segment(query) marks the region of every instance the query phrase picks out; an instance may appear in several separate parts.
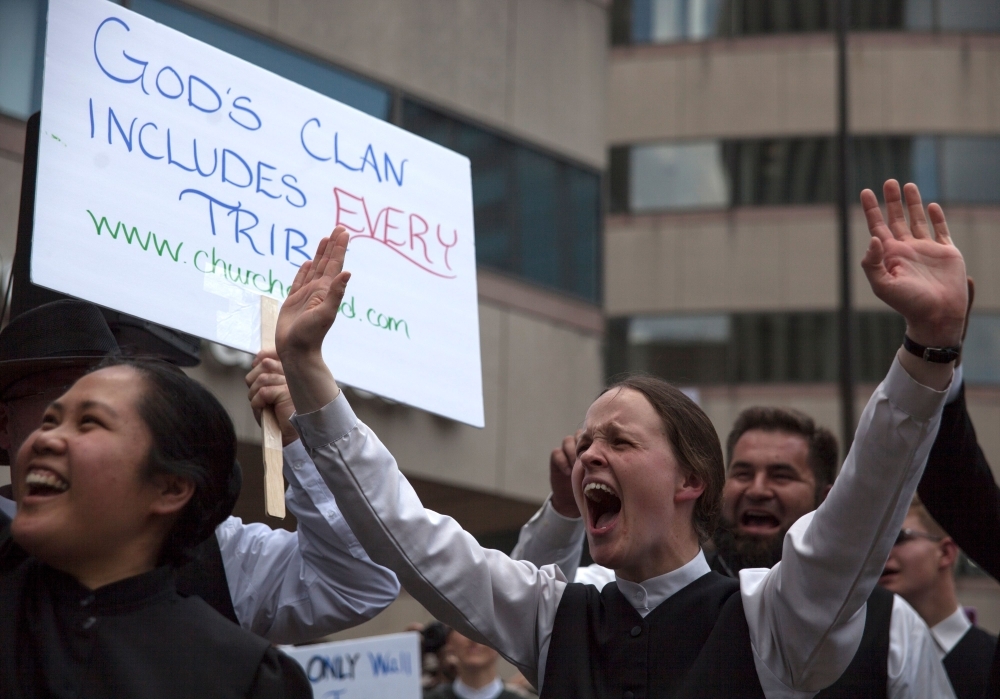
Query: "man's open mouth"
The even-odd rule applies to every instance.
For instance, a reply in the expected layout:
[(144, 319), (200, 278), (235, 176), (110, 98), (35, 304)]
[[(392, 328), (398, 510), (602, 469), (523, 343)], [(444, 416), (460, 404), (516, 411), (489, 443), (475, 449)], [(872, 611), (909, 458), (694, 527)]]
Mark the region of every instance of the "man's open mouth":
[(69, 490), (70, 484), (63, 477), (56, 473), (47, 469), (36, 469), (30, 469), (25, 479), (26, 492), (28, 496), (42, 497), (59, 495)]
[(598, 532), (606, 531), (616, 520), (621, 510), (622, 504), (618, 495), (609, 487), (603, 484), (591, 482), (584, 487), (584, 493), (587, 504), (590, 522), (593, 528)]
[(748, 510), (743, 513), (739, 520), (741, 527), (748, 529), (777, 529), (780, 525), (780, 520), (775, 516), (765, 511), (759, 510)]

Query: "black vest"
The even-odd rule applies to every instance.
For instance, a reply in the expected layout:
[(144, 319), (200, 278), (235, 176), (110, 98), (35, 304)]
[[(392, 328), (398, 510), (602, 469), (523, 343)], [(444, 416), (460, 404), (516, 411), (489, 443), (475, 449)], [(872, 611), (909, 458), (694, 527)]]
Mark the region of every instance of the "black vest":
[(712, 697), (722, 699), (760, 699), (764, 697), (757, 675), (738, 582), (711, 571), (670, 597), (644, 618), (627, 602), (615, 583), (609, 583), (600, 592), (592, 585), (568, 584), (557, 610), (546, 665), (541, 699), (643, 699)]
[[(880, 587), (876, 587), (867, 601), (866, 619), (862, 640), (852, 661), (838, 681), (816, 695), (815, 699), (848, 699), (861, 698), (880, 699), (888, 696), (888, 663), (891, 619), (894, 595)], [(719, 555), (713, 554), (708, 557), (711, 567), (723, 574), (728, 574), (728, 569)]]
[(997, 645), (997, 638), (973, 625), (944, 659), (943, 663), (955, 692), (957, 699), (981, 699), (985, 696), (994, 655)]

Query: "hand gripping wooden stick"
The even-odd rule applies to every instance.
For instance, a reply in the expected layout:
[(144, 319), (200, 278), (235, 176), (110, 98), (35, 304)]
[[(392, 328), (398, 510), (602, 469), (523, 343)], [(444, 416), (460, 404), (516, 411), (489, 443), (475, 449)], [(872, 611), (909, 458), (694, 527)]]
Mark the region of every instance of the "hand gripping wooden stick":
[[(285, 518), (284, 484), (282, 472), (283, 457), (281, 432), (273, 408), (269, 406), (262, 411), (261, 418), (265, 489), (265, 510), (267, 515), (281, 519)], [(275, 299), (261, 295), (261, 350), (275, 349), (275, 334), (279, 305)]]

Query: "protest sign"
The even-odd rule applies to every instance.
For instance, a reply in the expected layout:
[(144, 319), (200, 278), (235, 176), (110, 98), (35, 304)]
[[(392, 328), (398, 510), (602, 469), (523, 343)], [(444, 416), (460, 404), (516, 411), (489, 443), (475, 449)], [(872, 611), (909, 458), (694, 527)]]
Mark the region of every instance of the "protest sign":
[(299, 266), (313, 255), (320, 239), (340, 223), (352, 233), (346, 266), (354, 273), (336, 323), (324, 346), (324, 355), (340, 381), (478, 427), (483, 421), (471, 177), (468, 159), (104, 0), (49, 0), (31, 275), (34, 283), (244, 351), (256, 352), (260, 345), (260, 294), (283, 300)]
[(383, 636), (297, 647), (285, 647), (281, 649), (303, 667), (313, 689), (313, 696), (317, 699), (418, 699), (422, 696), (420, 638), (419, 633), (410, 632)]

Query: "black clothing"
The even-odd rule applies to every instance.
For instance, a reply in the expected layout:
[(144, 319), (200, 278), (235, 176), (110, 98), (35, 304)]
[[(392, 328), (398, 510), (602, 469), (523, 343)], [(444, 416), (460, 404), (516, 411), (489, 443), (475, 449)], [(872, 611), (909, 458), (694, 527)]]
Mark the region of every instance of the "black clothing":
[(678, 591), (643, 618), (627, 601), (614, 583), (608, 583), (600, 592), (593, 585), (568, 584), (557, 610), (546, 663), (541, 699), (574, 699), (696, 697), (763, 699), (764, 695), (758, 679), (738, 581), (710, 572)]
[(0, 686), (0, 695), (5, 699), (63, 698), (172, 699), (178, 697), (231, 698), (312, 697), (311, 688), (301, 668), (260, 638), (227, 622), (198, 597), (183, 598), (175, 591), (173, 571), (165, 567), (90, 591), (68, 576), (30, 558), (0, 579)]
[(240, 623), (234, 609), (217, 536), (213, 533), (194, 549), (192, 559), (177, 570), (176, 584), (177, 592), (182, 596), (199, 596), (221, 615), (237, 625)]
[[(453, 690), (450, 682), (423, 692), (423, 699), (459, 699)], [(514, 693), (504, 688), (495, 699), (524, 699), (519, 695)]]
[[(957, 399), (944, 407), (940, 427), (918, 490), (921, 500), (928, 511), (964, 552), (993, 578), (1000, 580), (1000, 550), (996, 543), (1000, 534), (1000, 492), (984, 455), (978, 443), (974, 427), (968, 414), (963, 385)], [(995, 649), (989, 674), (988, 696), (1000, 697), (1000, 654)], [(972, 676), (966, 673), (951, 680), (954, 688), (958, 690), (956, 683), (963, 685)], [(971, 657), (952, 660), (952, 666), (968, 667)], [(948, 655), (944, 665), (952, 678)]]
[(973, 625), (943, 660), (944, 665), (956, 695), (957, 699), (982, 699), (987, 688), (990, 667), (997, 647), (997, 638)]
[[(852, 699), (856, 697), (879, 698), (888, 696), (888, 664), (890, 641), (890, 628), (894, 595), (880, 587), (876, 587), (867, 601), (866, 619), (863, 636), (857, 652), (845, 672), (834, 684), (818, 693), (814, 699)], [(734, 575), (739, 572), (731, 569), (716, 551), (707, 556), (711, 569), (724, 575)]]

